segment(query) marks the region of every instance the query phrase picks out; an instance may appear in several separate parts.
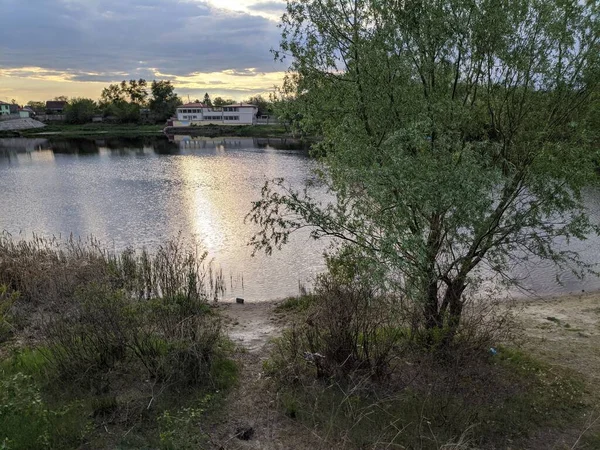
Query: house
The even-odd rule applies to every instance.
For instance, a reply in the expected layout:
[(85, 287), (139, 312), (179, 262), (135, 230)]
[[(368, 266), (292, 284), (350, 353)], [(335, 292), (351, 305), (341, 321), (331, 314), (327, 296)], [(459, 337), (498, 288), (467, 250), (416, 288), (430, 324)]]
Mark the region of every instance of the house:
[(0, 102), (0, 115), (10, 115), (12, 114), (13, 106), (12, 104), (1, 101)]
[(24, 107), (19, 109), (19, 116), (22, 118), (30, 118), (35, 117), (36, 114), (35, 113), (31, 107), (26, 106)]
[(50, 114), (62, 114), (67, 103), (66, 101), (47, 101), (46, 104), (46, 111)]
[(201, 103), (188, 103), (177, 108), (176, 113), (176, 120), (174, 117), (172, 126), (179, 127), (214, 124), (223, 125), (250, 125), (255, 123), (258, 110), (258, 106), (247, 104), (238, 104), (228, 105), (221, 107), (215, 107), (207, 106)]

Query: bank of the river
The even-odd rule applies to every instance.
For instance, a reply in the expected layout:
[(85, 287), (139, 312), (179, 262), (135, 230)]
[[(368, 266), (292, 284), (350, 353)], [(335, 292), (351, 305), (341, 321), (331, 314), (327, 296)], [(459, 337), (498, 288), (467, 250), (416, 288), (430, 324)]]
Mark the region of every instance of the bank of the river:
[(199, 127), (171, 127), (165, 128), (163, 124), (156, 125), (124, 124), (90, 123), (81, 125), (65, 124), (48, 124), (43, 129), (37, 128), (0, 131), (0, 137), (39, 137), (50, 136), (73, 137), (122, 137), (155, 136), (165, 133), (172, 135), (182, 135), (212, 137), (232, 136), (245, 137), (263, 137), (268, 138), (283, 137), (295, 137), (282, 125), (257, 125), (227, 126), (211, 125)]
[[(517, 442), (513, 448), (544, 449), (591, 449), (600, 443), (600, 351), (600, 291), (596, 292), (538, 298), (520, 299), (516, 305), (517, 326), (521, 333), (524, 350), (542, 363), (574, 374), (584, 382), (586, 398), (582, 406), (584, 418), (571, 426), (544, 428)], [(270, 357), (273, 339), (279, 337), (290, 322), (294, 313), (285, 308), (278, 308), (282, 301), (268, 301), (259, 303), (241, 304), (229, 303), (221, 304), (219, 308), (225, 318), (230, 338), (244, 349), (238, 356), (242, 370), (239, 384), (226, 403), (224, 417), (229, 418), (214, 430), (216, 442), (232, 442), (232, 422), (250, 424), (254, 430), (253, 440), (238, 448), (257, 449), (275, 449), (279, 448), (300, 449), (310, 448), (319, 449), (328, 448), (327, 436), (320, 435), (318, 429), (307, 429), (304, 424), (292, 419), (279, 406), (281, 393), (274, 388), (264, 370), (265, 363)], [(471, 449), (466, 441), (463, 446), (439, 448)]]
[(212, 125), (204, 126), (180, 127), (168, 127), (164, 129), (165, 134), (178, 135), (187, 135), (196, 137), (220, 137), (225, 136), (248, 137), (283, 138), (292, 138), (297, 137), (290, 133), (283, 125), (236, 125), (232, 126)]

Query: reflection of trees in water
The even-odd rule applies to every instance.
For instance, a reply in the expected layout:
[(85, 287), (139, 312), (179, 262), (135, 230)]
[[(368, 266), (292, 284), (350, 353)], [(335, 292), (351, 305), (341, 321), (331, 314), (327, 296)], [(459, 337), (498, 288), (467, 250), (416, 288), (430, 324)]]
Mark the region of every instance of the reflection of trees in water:
[(95, 154), (99, 153), (99, 147), (94, 140), (85, 138), (52, 138), (48, 140), (48, 146), (54, 153), (63, 154)]
[(143, 137), (107, 137), (102, 139), (82, 138), (54, 138), (49, 141), (49, 146), (55, 153), (72, 154), (98, 154), (101, 149), (107, 149), (120, 155), (128, 155), (143, 154), (149, 150), (159, 154), (173, 154), (179, 151), (177, 144), (169, 142), (167, 138), (162, 136), (145, 136)]
[(271, 148), (281, 150), (310, 150), (310, 145), (308, 142), (297, 139), (277, 138), (255, 138), (255, 143), (258, 148)]
[(176, 143), (171, 141), (166, 137), (155, 138), (154, 149), (155, 153), (168, 155), (169, 154), (176, 154), (180, 153), (179, 145)]

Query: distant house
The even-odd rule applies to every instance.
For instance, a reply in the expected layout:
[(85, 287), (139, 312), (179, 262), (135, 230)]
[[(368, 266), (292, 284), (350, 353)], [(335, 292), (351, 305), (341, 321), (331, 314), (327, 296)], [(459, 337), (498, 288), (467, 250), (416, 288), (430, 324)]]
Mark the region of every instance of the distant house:
[(213, 124), (226, 125), (241, 125), (254, 124), (256, 121), (256, 116), (258, 112), (258, 106), (247, 104), (240, 104), (228, 105), (221, 107), (213, 107), (207, 106), (201, 103), (188, 103), (177, 108), (176, 113), (176, 120), (173, 120), (173, 126), (176, 127)]
[(46, 104), (46, 111), (51, 114), (62, 114), (67, 103), (66, 101), (47, 101)]
[(10, 115), (11, 113), (10, 108), (11, 104), (1, 101), (0, 102), (0, 115)]
[(35, 117), (36, 113), (33, 110), (33, 109), (27, 106), (24, 107), (19, 109), (19, 114), (21, 118), (30, 118)]

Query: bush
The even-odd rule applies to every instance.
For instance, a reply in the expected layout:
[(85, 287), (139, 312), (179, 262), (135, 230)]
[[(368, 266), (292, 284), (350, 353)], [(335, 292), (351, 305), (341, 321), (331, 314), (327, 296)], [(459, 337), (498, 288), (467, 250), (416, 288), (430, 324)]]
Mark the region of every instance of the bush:
[(19, 372), (11, 374), (0, 372), (0, 440), (0, 448), (14, 450), (75, 448), (79, 445), (85, 431), (85, 425), (81, 422), (86, 420), (78, 413), (76, 405), (71, 405), (55, 410), (51, 409), (44, 403), (39, 389), (32, 378)]
[[(12, 374), (21, 372), (33, 377), (23, 381), (17, 378), (15, 388), (23, 390), (23, 404), (31, 403), (33, 409), (20, 411), (6, 398), (0, 398), (0, 405), (11, 405), (12, 416), (5, 409), (0, 428), (2, 434), (4, 423), (16, 430), (4, 444), (10, 448), (62, 448), (64, 439), (79, 439), (88, 429), (69, 415), (75, 412), (102, 427), (87, 436), (91, 447), (114, 447), (120, 433), (106, 434), (104, 426), (128, 426), (123, 432), (132, 441), (149, 445), (157, 435), (146, 440), (147, 434), (158, 433), (156, 419), (166, 409), (187, 407), (194, 399), (230, 387), (237, 377), (236, 366), (227, 359), (229, 348), (223, 335), (220, 318), (209, 304), (219, 299), (224, 290), (222, 275), (214, 270), (205, 255), (176, 241), (166, 243), (153, 254), (128, 250), (117, 255), (106, 252), (94, 241), (61, 241), (36, 237), (31, 241), (13, 241), (8, 234), (0, 236), (0, 287), (0, 318), (10, 323), (6, 311), (12, 308), (28, 314), (28, 321), (20, 332), (13, 355), (0, 363), (0, 370)], [(140, 425), (142, 437), (129, 434), (132, 425)], [(70, 408), (70, 399), (80, 399), (82, 408)], [(59, 405), (53, 409), (43, 403), (41, 393), (46, 401)], [(18, 288), (23, 293), (19, 298), (9, 293)], [(22, 347), (21, 341), (34, 345), (32, 350)], [(34, 416), (29, 423), (22, 417)], [(27, 436), (32, 440), (18, 443)]]
[[(582, 384), (572, 374), (560, 372), (497, 344), (512, 338), (513, 330), (510, 313), (474, 300), (467, 304), (461, 325), (451, 346), (431, 345), (411, 325), (414, 312), (402, 298), (394, 298), (373, 287), (369, 279), (350, 272), (336, 271), (317, 279), (313, 294), (294, 300), (287, 300), (279, 307), (281, 311), (295, 311), (294, 322), (276, 342), (270, 359), (263, 366), (275, 382), (281, 409), (290, 418), (300, 420), (333, 447), (364, 448), (385, 448), (389, 447), (426, 449), (455, 448), (504, 448), (509, 439), (520, 439), (534, 429), (549, 424), (557, 426), (581, 411)], [(492, 342), (498, 354), (488, 351)]]

